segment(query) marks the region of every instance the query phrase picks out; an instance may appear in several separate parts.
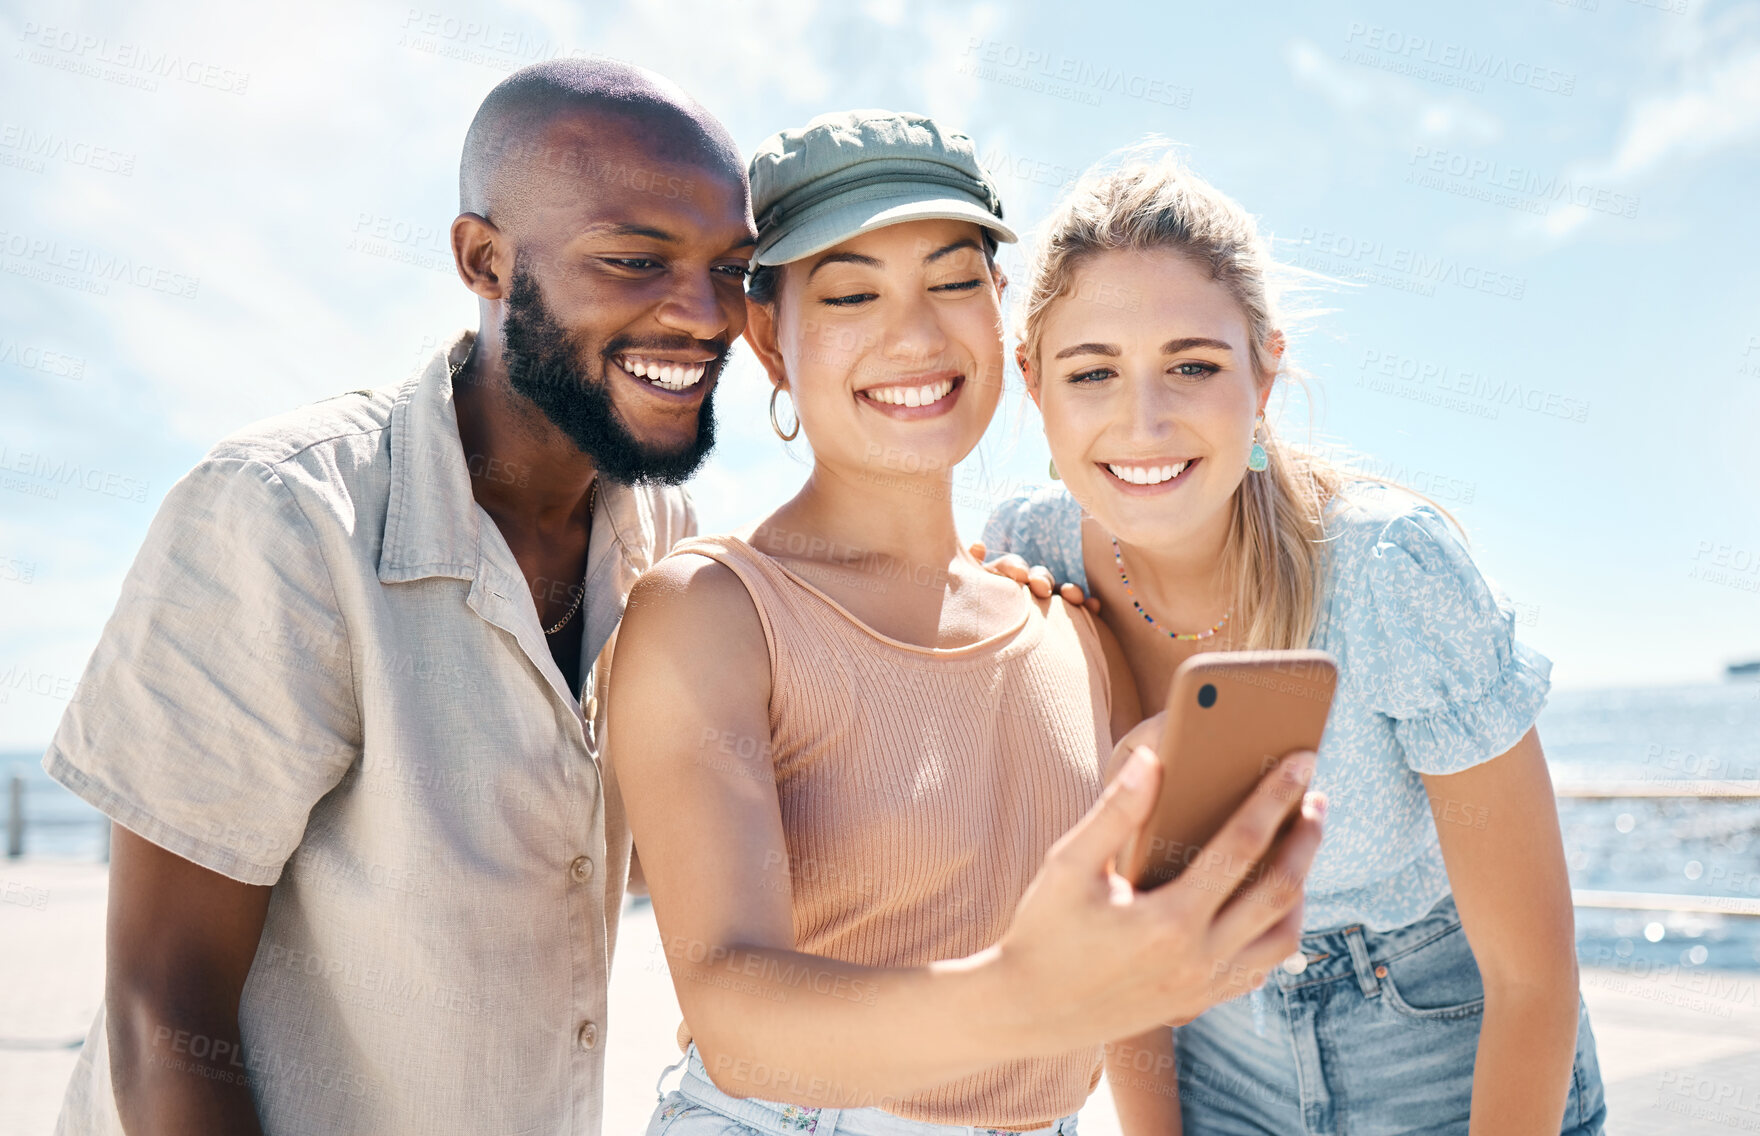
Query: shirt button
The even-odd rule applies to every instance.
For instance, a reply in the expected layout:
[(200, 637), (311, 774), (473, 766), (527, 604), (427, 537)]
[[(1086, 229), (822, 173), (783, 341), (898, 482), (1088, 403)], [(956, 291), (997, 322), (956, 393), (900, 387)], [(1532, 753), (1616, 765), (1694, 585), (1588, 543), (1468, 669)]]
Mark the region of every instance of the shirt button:
[(584, 717), (589, 721), (596, 719), (598, 707), (598, 700), (596, 694), (590, 695), (589, 696), (584, 707)]
[(577, 1042), (582, 1049), (589, 1050), (595, 1048), (598, 1035), (598, 1028), (595, 1022), (589, 1020), (582, 1023), (577, 1033)]
[(572, 880), (577, 883), (586, 883), (593, 875), (593, 864), (589, 857), (581, 856), (573, 859), (569, 870)]
[(1290, 975), (1299, 975), (1305, 971), (1308, 965), (1308, 960), (1303, 952), (1299, 951), (1287, 957), (1281, 964), (1282, 969)]

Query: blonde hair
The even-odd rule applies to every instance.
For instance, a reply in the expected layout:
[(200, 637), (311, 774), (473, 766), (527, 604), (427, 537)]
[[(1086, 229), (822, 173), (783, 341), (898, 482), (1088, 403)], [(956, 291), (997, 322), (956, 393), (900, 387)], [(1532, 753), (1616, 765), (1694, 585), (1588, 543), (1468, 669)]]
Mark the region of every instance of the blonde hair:
[[(1262, 241), (1253, 218), (1240, 205), (1188, 170), (1171, 151), (1150, 158), (1129, 150), (1121, 163), (1087, 172), (1048, 218), (1029, 260), (1023, 319), (1023, 350), (1034, 374), (1039, 374), (1038, 357), (1045, 316), (1050, 306), (1070, 291), (1076, 269), (1087, 259), (1105, 251), (1173, 250), (1209, 270), (1211, 278), (1228, 289), (1246, 317), (1255, 381), (1266, 386), (1293, 369), (1269, 344), (1281, 328), (1272, 278), (1278, 266)], [(1309, 452), (1284, 444), (1267, 421), (1258, 434), (1270, 461), (1265, 471), (1247, 473), (1234, 497), (1222, 568), (1234, 580), (1231, 627), (1237, 649), (1305, 648), (1320, 616), (1325, 509), (1344, 484), (1359, 477)]]

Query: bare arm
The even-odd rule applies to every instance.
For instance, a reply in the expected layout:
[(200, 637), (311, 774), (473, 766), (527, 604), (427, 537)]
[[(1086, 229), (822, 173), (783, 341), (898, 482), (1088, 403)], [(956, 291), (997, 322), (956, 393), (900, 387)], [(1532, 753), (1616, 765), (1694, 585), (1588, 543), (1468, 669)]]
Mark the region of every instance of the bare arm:
[(1555, 1133), (1559, 1130), (1571, 1080), (1580, 1003), (1572, 901), (1551, 781), (1536, 730), (1530, 730), (1508, 753), (1458, 774), (1424, 777), (1457, 907), (1485, 985), (1485, 1006), (1474, 1072), (1470, 1128), (1474, 1136)]
[(1110, 867), (1120, 848), (1147, 817), (1160, 775), (1152, 750), (1140, 749), (1090, 813), (1052, 849), (999, 944), (970, 957), (914, 968), (869, 968), (797, 953), (794, 948), (787, 854), (768, 751), (769, 658), (756, 612), (737, 576), (705, 557), (666, 559), (635, 586), (620, 629), (610, 707), (614, 760), (681, 1006), (713, 1080), (732, 1094), (842, 1107), (908, 1095), (1009, 1059), (1057, 1053), (1143, 1032), (1157, 1022), (1188, 1016), (1242, 990), (1295, 948), (1301, 916), (1300, 885), (1320, 838), (1318, 818), (1304, 818), (1275, 866), (1239, 895), (1233, 894), (1312, 771), (1312, 754), (1280, 765), (1180, 881), (1151, 893), (1135, 894)]
[(261, 936), (271, 888), (240, 883), (185, 860), (118, 825), (113, 825), (107, 928), (106, 1013), (112, 1084), (120, 1116), (130, 1136), (195, 1132), (260, 1133), (238, 1028), (239, 999)]
[(1182, 1130), (1173, 1031), (1162, 1025), (1143, 1034), (1107, 1045), (1105, 1071), (1122, 1132), (1127, 1136), (1181, 1136)]

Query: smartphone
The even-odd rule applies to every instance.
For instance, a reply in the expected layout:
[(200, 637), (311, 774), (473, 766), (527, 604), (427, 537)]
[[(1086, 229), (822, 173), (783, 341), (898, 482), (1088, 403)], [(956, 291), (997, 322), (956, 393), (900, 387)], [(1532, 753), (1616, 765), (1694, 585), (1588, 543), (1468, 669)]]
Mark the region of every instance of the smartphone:
[[(1163, 772), (1156, 809), (1122, 856), (1118, 870), (1138, 889), (1152, 889), (1175, 879), (1246, 799), (1262, 778), (1291, 750), (1319, 750), (1336, 685), (1337, 665), (1327, 652), (1311, 650), (1202, 653), (1185, 660), (1174, 673), (1166, 706), (1167, 722), (1160, 749)], [(1293, 793), (1285, 825), (1293, 821), (1303, 794)]]

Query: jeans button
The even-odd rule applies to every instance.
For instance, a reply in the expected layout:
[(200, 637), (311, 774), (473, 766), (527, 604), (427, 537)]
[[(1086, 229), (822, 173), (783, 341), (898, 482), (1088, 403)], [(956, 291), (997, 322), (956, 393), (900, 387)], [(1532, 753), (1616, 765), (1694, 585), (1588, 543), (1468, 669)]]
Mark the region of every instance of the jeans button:
[(1298, 975), (1304, 972), (1308, 965), (1308, 960), (1303, 952), (1297, 951), (1282, 961), (1281, 968), (1290, 975)]

